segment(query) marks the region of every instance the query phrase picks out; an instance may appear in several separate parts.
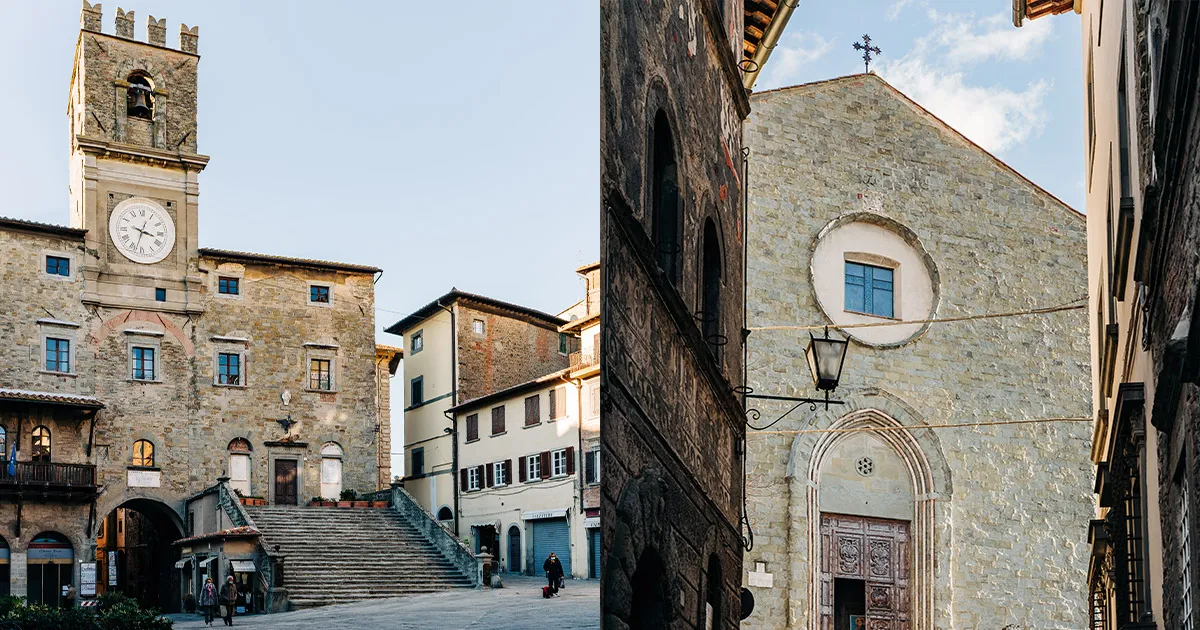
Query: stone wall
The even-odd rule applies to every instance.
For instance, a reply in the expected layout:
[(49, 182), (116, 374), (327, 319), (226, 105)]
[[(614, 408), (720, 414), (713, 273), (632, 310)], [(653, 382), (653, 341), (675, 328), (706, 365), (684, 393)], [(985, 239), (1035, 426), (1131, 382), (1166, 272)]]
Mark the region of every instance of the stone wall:
[[(619, 628), (640, 623), (650, 627), (703, 628), (706, 624), (706, 592), (717, 592), (711, 614), (713, 627), (735, 627), (739, 616), (741, 548), (740, 531), (742, 418), (732, 390), (741, 381), (742, 265), (741, 121), (749, 110), (726, 27), (719, 16), (717, 3), (689, 0), (679, 3), (601, 2), (601, 236), (603, 296), (602, 371), (602, 609), (604, 627)], [(654, 124), (660, 112), (670, 127), (682, 205), (678, 252), (657, 252), (652, 242), (651, 189)], [(705, 223), (714, 222), (721, 262), (720, 334), (726, 343), (716, 357), (699, 330), (701, 258)], [(676, 254), (680, 277), (673, 283), (659, 266), (661, 255)], [(741, 2), (725, 2), (724, 15), (742, 15)]]
[[(555, 325), (549, 322), (537, 323), (509, 314), (502, 314), (473, 305), (463, 299), (456, 302), (458, 358), (458, 402), (465, 402), (545, 375), (569, 367), (569, 353), (578, 350), (578, 339), (568, 338), (567, 353), (559, 353), (559, 334)], [(473, 322), (476, 318), (485, 322), (484, 335), (476, 335), (473, 330)]]
[[(745, 139), (751, 149), (748, 319), (750, 326), (827, 324), (828, 320), (812, 292), (811, 255), (823, 228), (851, 212), (879, 215), (913, 230), (936, 266), (940, 291), (935, 314), (940, 317), (1011, 311), (1070, 302), (1086, 294), (1085, 227), (1082, 217), (943, 126), (873, 75), (856, 76), (755, 95)], [(756, 547), (745, 556), (748, 571), (765, 561), (774, 586), (751, 588), (759, 605), (744, 625), (759, 628), (812, 627), (816, 599), (809, 557), (821, 549), (811, 538), (815, 487), (808, 482), (817, 436), (785, 433), (807, 427), (825, 429), (854, 409), (907, 426), (1062, 417), (1090, 417), (1087, 312), (1077, 310), (1039, 316), (934, 325), (899, 345), (850, 343), (836, 397), (851, 404), (813, 412), (801, 407), (770, 428), (784, 434), (754, 433), (748, 437), (748, 503)], [(913, 437), (907, 451), (933, 485), (917, 501), (914, 532), (914, 561), (911, 588), (914, 628), (1081, 627), (1086, 624), (1086, 524), (1094, 508), (1088, 450), (1090, 427), (1086, 422), (1055, 423), (900, 432)], [(804, 356), (808, 331), (758, 331), (748, 341), (749, 384), (762, 394), (815, 395)], [(778, 418), (789, 407), (762, 401), (760, 426)]]

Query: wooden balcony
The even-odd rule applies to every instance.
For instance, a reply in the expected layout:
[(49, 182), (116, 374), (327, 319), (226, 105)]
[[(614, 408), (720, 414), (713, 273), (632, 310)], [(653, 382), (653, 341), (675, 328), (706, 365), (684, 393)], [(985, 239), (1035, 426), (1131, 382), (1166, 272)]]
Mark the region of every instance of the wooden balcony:
[(95, 465), (46, 462), (25, 462), (17, 461), (11, 472), (9, 461), (0, 460), (0, 498), (17, 499), (24, 501), (63, 502), (90, 501), (97, 493)]

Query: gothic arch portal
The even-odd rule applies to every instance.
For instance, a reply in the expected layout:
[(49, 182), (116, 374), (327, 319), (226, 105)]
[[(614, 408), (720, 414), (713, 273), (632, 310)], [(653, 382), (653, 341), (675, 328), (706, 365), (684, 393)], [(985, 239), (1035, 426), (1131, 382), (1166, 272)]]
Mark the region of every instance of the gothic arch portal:
[[(910, 555), (910, 629), (915, 630), (932, 630), (934, 615), (936, 537), (940, 515), (938, 503), (947, 501), (953, 492), (951, 476), (938, 439), (932, 430), (905, 430), (900, 427), (919, 427), (925, 423), (918, 414), (896, 396), (881, 390), (872, 389), (844, 397), (846, 406), (819, 411), (810, 426), (833, 430), (881, 428), (887, 430), (871, 433), (902, 459), (912, 485), (913, 509), (910, 525), (911, 548)], [(790, 525), (791, 553), (804, 549), (808, 559), (821, 558), (820, 480), (829, 454), (841, 443), (861, 433), (830, 431), (819, 433), (801, 433), (793, 440), (787, 471), (789, 486), (788, 510)], [(806, 583), (801, 591), (789, 584), (788, 600), (805, 603), (803, 614), (794, 608), (789, 627), (801, 627), (805, 618), (809, 627), (817, 627), (821, 581), (821, 563), (814, 560), (806, 563)]]

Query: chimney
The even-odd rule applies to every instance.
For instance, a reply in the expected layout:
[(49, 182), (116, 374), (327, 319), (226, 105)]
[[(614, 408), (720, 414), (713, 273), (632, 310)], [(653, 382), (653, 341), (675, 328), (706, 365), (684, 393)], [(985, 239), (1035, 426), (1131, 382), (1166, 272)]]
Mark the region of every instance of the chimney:
[(116, 36), (127, 39), (134, 39), (134, 11), (125, 12), (118, 6), (116, 15), (115, 32)]
[(102, 6), (99, 2), (93, 5), (86, 0), (82, 1), (82, 9), (80, 21), (81, 29), (96, 32), (101, 32), (102, 28)]
[(186, 24), (181, 23), (180, 30), (180, 42), (179, 47), (181, 51), (189, 53), (198, 54), (198, 26), (194, 26), (189, 29)]
[(154, 16), (150, 15), (147, 21), (147, 40), (149, 44), (166, 47), (166, 22), (165, 18), (156, 20)]

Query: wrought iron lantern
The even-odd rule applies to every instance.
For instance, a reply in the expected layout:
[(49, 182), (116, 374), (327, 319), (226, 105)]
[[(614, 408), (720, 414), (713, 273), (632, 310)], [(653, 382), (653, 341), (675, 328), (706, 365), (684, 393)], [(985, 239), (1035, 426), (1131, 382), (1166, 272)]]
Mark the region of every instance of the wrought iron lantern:
[(844, 339), (830, 338), (826, 327), (824, 338), (818, 338), (810, 333), (810, 342), (806, 351), (806, 355), (813, 380), (817, 390), (828, 392), (834, 390), (838, 385), (848, 345), (848, 341)]

